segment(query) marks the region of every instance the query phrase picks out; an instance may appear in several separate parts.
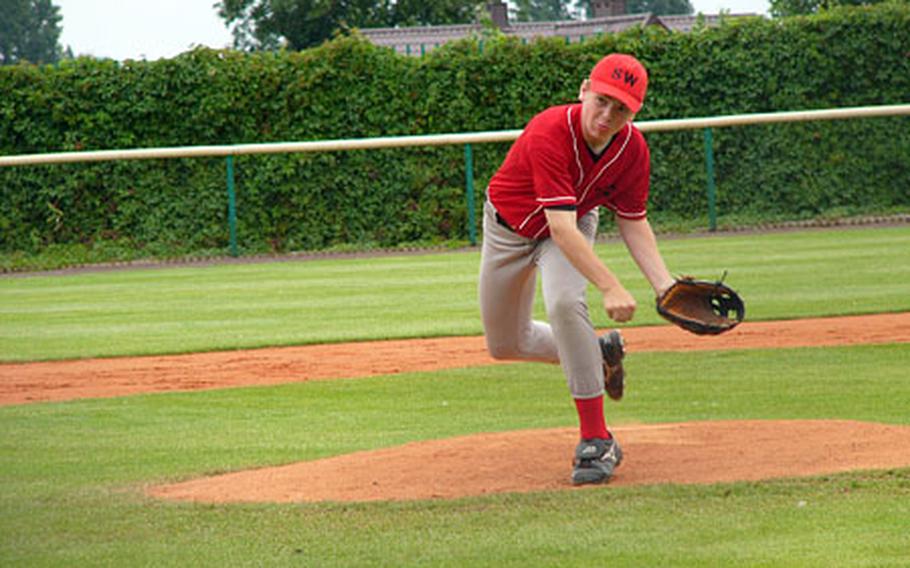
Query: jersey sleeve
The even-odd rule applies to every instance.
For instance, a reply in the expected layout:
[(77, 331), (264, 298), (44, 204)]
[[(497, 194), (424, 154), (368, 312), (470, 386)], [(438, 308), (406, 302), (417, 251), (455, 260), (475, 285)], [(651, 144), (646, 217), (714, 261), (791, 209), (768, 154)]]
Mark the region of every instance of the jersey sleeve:
[(545, 208), (556, 208), (574, 209), (577, 205), (577, 198), (572, 179), (573, 163), (570, 156), (571, 148), (570, 144), (557, 144), (549, 137), (541, 135), (530, 138), (528, 149), (535, 196), (538, 206)]
[(650, 184), (650, 157), (649, 150), (643, 139), (635, 152), (633, 159), (629, 161), (622, 176), (621, 189), (607, 203), (607, 207), (613, 211), (619, 217), (633, 220), (647, 218), (647, 206)]

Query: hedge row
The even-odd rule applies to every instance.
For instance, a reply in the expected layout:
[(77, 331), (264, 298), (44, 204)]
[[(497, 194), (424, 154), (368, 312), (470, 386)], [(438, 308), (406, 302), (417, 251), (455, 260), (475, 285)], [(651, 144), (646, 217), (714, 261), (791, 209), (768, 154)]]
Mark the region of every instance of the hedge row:
[[(910, 92), (910, 8), (905, 4), (835, 10), (818, 16), (777, 20), (752, 19), (682, 34), (647, 28), (570, 46), (557, 39), (526, 44), (495, 36), (449, 44), (421, 58), (402, 57), (357, 37), (340, 38), (308, 52), (247, 54), (198, 48), (170, 60), (118, 62), (80, 58), (53, 66), (0, 67), (0, 155), (80, 150), (335, 139), (521, 128), (532, 115), (548, 105), (575, 100), (580, 81), (601, 55), (613, 51), (632, 52), (645, 62), (652, 78), (641, 120), (904, 103)], [(318, 249), (335, 246), (466, 239), (463, 148), (441, 147), (241, 157), (236, 160), (240, 244), (247, 251)], [(227, 248), (224, 159), (182, 159), (0, 168), (0, 251), (36, 251), (56, 243), (124, 242), (138, 249), (191, 251)], [(722, 129), (714, 132), (720, 212), (774, 214), (798, 218), (834, 211), (858, 212), (910, 207), (910, 125), (905, 117)], [(706, 218), (702, 132), (649, 133), (653, 164), (651, 212), (660, 221)], [(507, 144), (475, 146), (476, 204), (481, 204), (483, 185), (503, 159)]]

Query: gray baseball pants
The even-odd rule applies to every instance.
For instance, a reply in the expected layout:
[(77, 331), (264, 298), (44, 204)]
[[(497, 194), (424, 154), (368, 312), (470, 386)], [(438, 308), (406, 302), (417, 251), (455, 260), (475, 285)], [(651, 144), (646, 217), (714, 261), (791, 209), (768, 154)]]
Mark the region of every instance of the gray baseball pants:
[[(488, 201), (484, 205), (482, 254), (479, 287), (479, 297), (487, 347), (493, 358), (561, 363), (571, 395), (577, 399), (593, 398), (604, 393), (603, 360), (586, 301), (587, 279), (574, 268), (552, 239), (534, 240), (518, 235), (497, 221), (495, 207)], [(596, 209), (578, 219), (578, 227), (593, 246), (598, 222), (598, 213)], [(533, 320), (532, 316), (538, 270), (541, 277), (542, 290), (548, 323)]]

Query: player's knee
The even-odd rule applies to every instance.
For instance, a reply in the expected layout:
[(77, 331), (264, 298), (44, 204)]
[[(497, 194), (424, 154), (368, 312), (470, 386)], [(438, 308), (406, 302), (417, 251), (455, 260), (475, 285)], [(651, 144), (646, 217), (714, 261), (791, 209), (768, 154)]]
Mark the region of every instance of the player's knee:
[(498, 360), (509, 360), (518, 358), (519, 351), (516, 345), (499, 343), (493, 343), (487, 342), (487, 349), (492, 358)]
[(551, 299), (547, 303), (547, 310), (548, 318), (551, 323), (560, 322), (569, 323), (587, 315), (587, 306), (583, 298), (578, 298), (577, 296), (564, 294)]

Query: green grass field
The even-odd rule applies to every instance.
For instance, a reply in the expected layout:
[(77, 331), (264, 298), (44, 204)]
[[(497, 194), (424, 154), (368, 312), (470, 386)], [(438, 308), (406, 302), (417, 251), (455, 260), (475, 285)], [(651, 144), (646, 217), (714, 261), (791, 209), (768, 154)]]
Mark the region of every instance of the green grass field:
[[(11, 361), (186, 352), (356, 340), (481, 334), (476, 295), (479, 254), (459, 253), (303, 262), (150, 269), (25, 278), (0, 278), (0, 361)], [(852, 314), (910, 310), (910, 226), (903, 227), (696, 238), (664, 241), (661, 246), (671, 272), (715, 279), (728, 270), (727, 282), (746, 297), (749, 320), (791, 319), (826, 314)], [(651, 291), (620, 243), (598, 245), (598, 250), (638, 300), (641, 307), (635, 324), (658, 324)], [(593, 309), (592, 315), (597, 326), (609, 325), (603, 310)], [(588, 304), (600, 307), (600, 300), (592, 292)]]
[[(575, 415), (558, 366), (516, 364), (336, 381), (0, 407), (0, 564), (7, 566), (507, 566), (910, 566), (910, 469), (851, 473), (802, 479), (695, 486), (616, 487), (406, 503), (217, 505), (162, 502), (144, 496), (143, 488), (151, 484), (477, 432), (575, 426)], [(477, 254), (454, 253), (428, 256), (145, 270), (0, 279), (0, 352), (6, 361), (189, 351), (354, 339), (480, 333), (475, 297)], [(612, 425), (692, 420), (835, 418), (910, 425), (910, 344), (808, 349), (638, 354), (628, 359), (629, 391), (624, 402), (607, 406)], [(728, 282), (742, 291), (754, 320), (910, 310), (910, 227), (681, 239), (662, 243), (672, 271), (710, 277), (728, 269)], [(642, 302), (639, 324), (656, 323), (648, 291), (617, 243), (599, 247)], [(504, 474), (521, 453), (501, 459)]]

